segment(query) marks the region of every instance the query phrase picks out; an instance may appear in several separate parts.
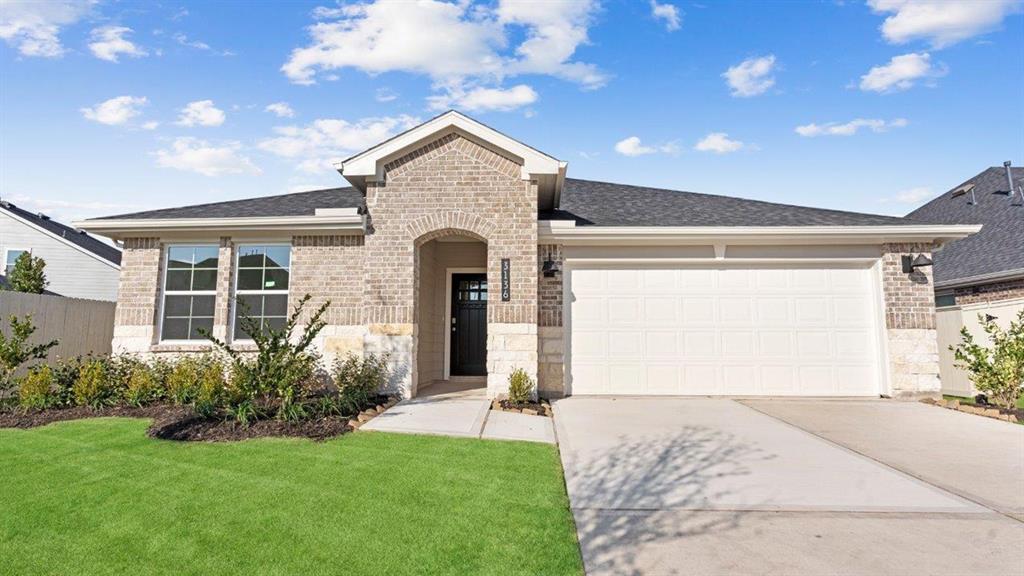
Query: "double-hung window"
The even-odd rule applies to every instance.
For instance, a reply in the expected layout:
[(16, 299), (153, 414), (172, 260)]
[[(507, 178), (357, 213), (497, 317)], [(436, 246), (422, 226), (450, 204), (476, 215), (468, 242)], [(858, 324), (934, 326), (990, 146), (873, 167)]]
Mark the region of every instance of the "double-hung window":
[(234, 334), (236, 340), (250, 340), (252, 335), (246, 332), (240, 317), (243, 313), (256, 322), (260, 330), (279, 329), (285, 326), (288, 314), (288, 294), (290, 270), (290, 245), (262, 244), (258, 245), (241, 245), (238, 250)]
[(4, 273), (8, 277), (14, 269), (17, 259), (24, 253), (28, 250), (15, 249), (7, 249), (6, 251)]
[(218, 245), (172, 245), (167, 249), (166, 260), (161, 335), (161, 340), (169, 341), (188, 340), (203, 340), (200, 330), (212, 331), (214, 319), (218, 262)]

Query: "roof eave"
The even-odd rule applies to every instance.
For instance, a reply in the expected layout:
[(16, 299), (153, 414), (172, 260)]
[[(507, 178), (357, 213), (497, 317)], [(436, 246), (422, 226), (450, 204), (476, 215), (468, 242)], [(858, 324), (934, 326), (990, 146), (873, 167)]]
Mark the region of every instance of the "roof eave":
[(366, 230), (366, 217), (360, 214), (326, 215), (225, 218), (128, 219), (94, 219), (75, 222), (75, 226), (93, 233), (117, 240), (133, 237), (150, 237), (155, 235), (191, 233), (207, 235), (213, 233), (260, 233), (329, 232), (333, 234), (364, 234)]
[(734, 227), (657, 227), (573, 226), (560, 221), (540, 221), (538, 228), (539, 241), (560, 243), (568, 245), (633, 244), (683, 244), (729, 242), (734, 244), (772, 242), (784, 244), (826, 243), (831, 244), (879, 244), (897, 242), (923, 242), (941, 244), (966, 237), (979, 231), (981, 225), (898, 225), (866, 226), (808, 226)]
[(1024, 269), (1014, 269), (953, 279), (935, 282), (935, 290), (960, 288), (974, 285), (989, 284), (997, 282), (1002, 282), (1024, 278)]

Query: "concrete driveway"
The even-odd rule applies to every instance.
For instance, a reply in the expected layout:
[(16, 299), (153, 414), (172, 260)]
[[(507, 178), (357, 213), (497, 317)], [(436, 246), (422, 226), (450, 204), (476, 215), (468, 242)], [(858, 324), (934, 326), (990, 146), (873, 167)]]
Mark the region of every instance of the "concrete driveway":
[[(940, 483), (926, 480), (941, 475), (916, 471), (911, 457), (891, 465), (886, 449), (917, 435), (892, 432), (947, 417), (939, 408), (879, 401), (849, 401), (851, 413), (864, 414), (865, 423), (850, 439), (830, 425), (826, 409), (820, 419), (802, 423), (797, 416), (822, 408), (845, 412), (840, 404), (829, 401), (751, 401), (749, 405), (729, 399), (573, 397), (555, 403), (556, 425), (568, 490), (588, 574), (1023, 574), (1019, 553), (1024, 545), (1024, 524), (1012, 517), (1014, 503), (990, 505), (1006, 498), (1001, 487), (984, 497), (971, 491), (989, 492), (981, 481), (952, 490), (954, 473), (948, 472)], [(1008, 443), (1001, 454), (986, 454), (1003, 460), (992, 473), (1014, 479), (1014, 461), (1024, 457), (1024, 426), (992, 440)], [(944, 452), (933, 449), (925, 459), (936, 470)], [(890, 422), (873, 436), (865, 431), (875, 420)], [(946, 468), (964, 470), (963, 458), (949, 458)], [(768, 413), (784, 411), (788, 422)], [(977, 423), (967, 420), (961, 426), (971, 430)], [(914, 406), (904, 414), (893, 406)]]

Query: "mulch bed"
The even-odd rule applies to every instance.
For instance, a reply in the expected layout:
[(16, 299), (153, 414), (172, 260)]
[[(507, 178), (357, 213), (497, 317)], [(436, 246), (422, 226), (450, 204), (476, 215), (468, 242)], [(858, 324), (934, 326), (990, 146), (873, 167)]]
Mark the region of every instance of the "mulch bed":
[(1024, 422), (1024, 410), (1017, 408), (1008, 409), (999, 407), (989, 404), (976, 404), (962, 403), (956, 400), (935, 399), (927, 398), (923, 402), (946, 408), (997, 419), (1013, 422)]
[[(255, 438), (278, 437), (299, 437), (320, 441), (329, 439), (353, 430), (379, 413), (373, 408), (361, 412), (359, 421), (351, 420), (346, 416), (319, 417), (297, 422), (285, 422), (270, 418), (256, 421), (245, 428), (233, 420), (203, 418), (187, 407), (165, 404), (156, 404), (139, 408), (133, 407), (113, 407), (94, 409), (87, 407), (57, 408), (38, 411), (25, 411), (15, 407), (0, 408), (0, 428), (18, 428), (25, 429), (63, 421), (102, 417), (152, 418), (153, 422), (147, 432), (150, 437), (176, 441), (235, 441)], [(374, 406), (389, 407), (398, 400), (380, 396)]]
[(551, 417), (553, 415), (551, 407), (547, 400), (542, 399), (538, 402), (531, 402), (520, 404), (514, 404), (506, 400), (496, 400), (492, 402), (492, 409), (502, 411), (522, 413)]

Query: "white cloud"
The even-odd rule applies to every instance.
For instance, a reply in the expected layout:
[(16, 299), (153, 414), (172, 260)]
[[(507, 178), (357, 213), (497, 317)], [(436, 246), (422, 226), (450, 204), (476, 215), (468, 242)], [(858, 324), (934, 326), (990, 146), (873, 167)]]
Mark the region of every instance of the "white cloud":
[(861, 90), (878, 92), (882, 93), (906, 90), (914, 86), (916, 82), (922, 79), (932, 79), (946, 75), (946, 70), (944, 66), (932, 66), (930, 54), (926, 53), (910, 53), (893, 57), (888, 64), (871, 68), (868, 73), (862, 76), (859, 86)]
[(650, 4), (653, 17), (658, 20), (663, 20), (667, 30), (672, 31), (680, 29), (682, 18), (679, 9), (674, 5), (668, 3), (660, 4), (655, 0), (651, 0)]
[[(630, 136), (616, 143), (613, 149), (619, 154), (630, 157), (659, 153), (674, 155), (679, 153), (679, 147), (677, 142), (669, 142), (657, 145), (645, 145), (639, 137), (635, 136)], [(580, 154), (589, 159), (591, 157), (582, 152)]]
[(184, 34), (180, 32), (176, 32), (172, 37), (177, 43), (183, 46), (194, 48), (200, 50), (208, 51), (212, 49), (207, 43), (200, 41), (190, 39)]
[(144, 123), (139, 127), (145, 130), (155, 130), (161, 124), (157, 121), (148, 121)]
[(467, 91), (462, 89), (453, 89), (446, 94), (428, 97), (431, 109), (440, 110), (451, 108), (457, 108), (472, 112), (493, 110), (502, 111), (509, 111), (524, 106), (532, 104), (537, 101), (538, 95), (529, 85), (521, 84), (507, 89), (497, 88), (475, 88)]
[(941, 48), (989, 31), (997, 27), (1007, 15), (1021, 7), (1019, 0), (868, 0), (868, 4), (875, 13), (890, 14), (881, 25), (882, 34), (889, 43), (900, 44), (919, 39), (927, 39), (934, 48)]
[(203, 100), (189, 103), (180, 112), (179, 118), (176, 124), (183, 126), (218, 126), (224, 123), (226, 117), (223, 111), (215, 107), (213, 100)]
[(718, 154), (725, 154), (735, 152), (748, 146), (740, 141), (730, 139), (727, 133), (721, 132), (708, 133), (709, 134), (695, 144), (694, 149), (698, 151), (707, 152), (712, 152)]
[(389, 88), (385, 87), (377, 89), (375, 93), (375, 100), (384, 103), (393, 101), (398, 98), (398, 94)]
[(241, 154), (242, 144), (232, 140), (216, 146), (204, 140), (189, 137), (178, 137), (172, 143), (170, 149), (162, 149), (155, 153), (157, 166), (192, 172), (212, 177), (228, 174), (258, 174), (262, 171), (253, 164), (249, 158)]
[(291, 118), (295, 116), (295, 113), (288, 103), (284, 102), (277, 102), (268, 105), (265, 107), (265, 111), (273, 113), (278, 117), (283, 118)]
[(812, 123), (795, 127), (795, 133), (805, 137), (811, 137), (823, 135), (850, 136), (856, 134), (862, 127), (876, 133), (885, 132), (893, 128), (905, 127), (908, 123), (907, 119), (899, 118), (888, 121), (880, 119), (866, 119), (858, 118), (845, 123), (830, 122), (821, 125)]
[(340, 119), (318, 119), (305, 126), (283, 126), (274, 129), (276, 136), (262, 140), (257, 144), (260, 149), (284, 158), (301, 159), (298, 168), (304, 171), (316, 173), (330, 168), (330, 162), (345, 154), (364, 150), (402, 131), (418, 125), (420, 120), (414, 117), (403, 115), (394, 117), (365, 118), (355, 122), (350, 122)]
[(78, 21), (88, 14), (96, 0), (38, 1), (22, 1), (4, 2), (0, 11), (0, 37), (10, 45), (16, 46), (22, 56), (54, 58), (62, 56), (65, 51), (59, 37), (62, 28)]
[(147, 98), (126, 95), (112, 98), (91, 107), (81, 108), (81, 112), (86, 119), (107, 125), (118, 126), (124, 125), (141, 114), (140, 108), (148, 103)]
[[(18, 206), (36, 212), (44, 212), (55, 220), (66, 223), (92, 217), (147, 209), (149, 206), (118, 201), (113, 203), (103, 202), (79, 202), (60, 199), (42, 198), (35, 195), (15, 195), (7, 198)], [(102, 240), (107, 241), (102, 237), (96, 237)]]
[(91, 42), (87, 45), (95, 57), (104, 60), (117, 63), (121, 54), (132, 57), (139, 57), (148, 56), (147, 52), (125, 37), (133, 32), (131, 28), (120, 26), (105, 26), (91, 30), (90, 38)]
[(440, 92), (469, 92), (473, 88), (499, 86), (504, 78), (525, 74), (541, 74), (566, 79), (589, 89), (601, 87), (608, 77), (594, 65), (572, 59), (578, 47), (588, 42), (588, 30), (598, 6), (596, 0), (565, 0), (546, 2), (519, 2), (500, 0), (496, 6), (421, 0), (416, 3), (375, 1), (314, 10), (314, 17), (322, 19), (308, 28), (312, 40), (307, 46), (294, 49), (281, 69), (292, 82), (312, 85), (320, 73), (351, 68), (373, 75), (391, 71), (401, 71), (428, 76)]
[(764, 57), (750, 58), (737, 65), (730, 67), (723, 75), (731, 89), (731, 94), (736, 97), (750, 97), (764, 93), (776, 83), (773, 74), (776, 68), (776, 59), (774, 55), (769, 55)]
[(881, 199), (881, 202), (886, 203), (914, 204), (918, 204), (925, 200), (929, 199), (934, 195), (932, 191), (929, 187), (916, 187), (900, 191), (891, 197)]

